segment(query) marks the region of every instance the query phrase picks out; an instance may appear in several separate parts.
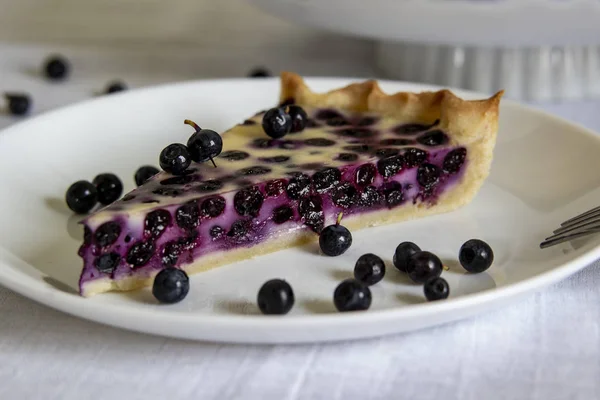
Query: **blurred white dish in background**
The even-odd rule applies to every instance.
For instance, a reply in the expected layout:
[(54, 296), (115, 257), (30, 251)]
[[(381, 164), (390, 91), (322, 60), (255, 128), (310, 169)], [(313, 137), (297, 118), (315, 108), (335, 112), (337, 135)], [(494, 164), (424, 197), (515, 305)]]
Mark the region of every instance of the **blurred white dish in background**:
[(388, 77), (399, 79), (455, 86), (486, 92), (502, 88), (506, 89), (509, 98), (544, 101), (600, 97), (600, 0), (371, 0), (367, 2), (360, 0), (250, 0), (264, 11), (297, 23), (335, 32), (382, 40), (377, 46), (375, 61)]

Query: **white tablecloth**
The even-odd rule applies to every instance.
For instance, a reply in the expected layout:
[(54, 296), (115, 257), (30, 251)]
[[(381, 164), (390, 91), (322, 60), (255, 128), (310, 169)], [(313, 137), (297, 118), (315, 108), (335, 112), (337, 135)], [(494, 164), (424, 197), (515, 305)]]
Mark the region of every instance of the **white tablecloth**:
[[(567, 280), (489, 314), (428, 330), (371, 340), (333, 344), (292, 346), (249, 346), (186, 342), (132, 333), (77, 319), (45, 307), (0, 287), (0, 399), (80, 400), (85, 399), (285, 399), (289, 400), (386, 399), (586, 399), (600, 398), (600, 264), (596, 263)], [(136, 86), (195, 77), (238, 75), (241, 67), (213, 56), (197, 63), (197, 69), (169, 67), (167, 59), (157, 71), (156, 60), (138, 53), (113, 53), (102, 50), (62, 49), (76, 64), (74, 77), (65, 84), (50, 84), (40, 79), (34, 71), (49, 49), (0, 45), (0, 90), (21, 89), (33, 93), (36, 113), (86, 98), (113, 77), (119, 77)], [(600, 100), (559, 105), (546, 105), (541, 107), (600, 131)], [(281, 67), (295, 69), (302, 73), (334, 75), (339, 66), (326, 60), (302, 60), (300, 56)], [(372, 70), (363, 66), (353, 69), (346, 65), (344, 74), (368, 75)], [(0, 115), (0, 127), (5, 127), (18, 119)]]

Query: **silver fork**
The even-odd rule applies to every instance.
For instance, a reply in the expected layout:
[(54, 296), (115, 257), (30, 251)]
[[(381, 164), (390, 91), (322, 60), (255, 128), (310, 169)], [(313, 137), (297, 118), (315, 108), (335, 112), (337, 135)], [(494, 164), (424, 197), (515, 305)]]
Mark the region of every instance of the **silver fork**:
[(540, 248), (547, 248), (571, 240), (600, 232), (600, 206), (589, 210), (579, 215), (565, 221), (561, 223), (560, 227), (553, 231), (553, 235), (547, 238), (540, 244)]

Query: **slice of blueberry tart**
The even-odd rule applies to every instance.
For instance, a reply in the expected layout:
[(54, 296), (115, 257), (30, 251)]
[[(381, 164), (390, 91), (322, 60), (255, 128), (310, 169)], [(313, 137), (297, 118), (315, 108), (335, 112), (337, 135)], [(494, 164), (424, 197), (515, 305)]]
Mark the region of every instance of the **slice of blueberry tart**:
[(86, 218), (84, 240), (79, 252), (84, 261), (80, 282), (80, 293), (85, 296), (113, 290), (130, 290), (151, 284), (154, 277), (162, 268), (173, 266), (193, 273), (315, 240), (324, 226), (334, 223), (341, 211), (347, 228), (357, 229), (451, 211), (470, 202), (488, 175), (496, 138), (501, 92), (486, 100), (465, 101), (446, 90), (435, 92), (385, 94), (374, 80), (358, 83), (325, 93), (313, 93), (298, 74), (282, 73), (279, 107), (259, 113), (223, 133), (223, 150), (215, 159), (216, 169), (211, 162), (195, 163), (176, 175), (162, 171), (116, 202)]

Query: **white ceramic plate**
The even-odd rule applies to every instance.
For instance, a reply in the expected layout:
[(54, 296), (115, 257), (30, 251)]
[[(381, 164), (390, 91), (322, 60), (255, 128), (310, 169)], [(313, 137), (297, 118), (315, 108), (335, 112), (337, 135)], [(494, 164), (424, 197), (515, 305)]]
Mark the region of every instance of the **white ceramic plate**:
[[(85, 300), (68, 288), (75, 286), (82, 263), (76, 253), (82, 232), (63, 201), (66, 188), (77, 179), (91, 179), (99, 172), (113, 171), (123, 178), (127, 189), (133, 188), (133, 171), (142, 164), (156, 164), (159, 151), (169, 142), (186, 140), (191, 131), (181, 121), (190, 117), (206, 127), (222, 130), (277, 101), (279, 80), (260, 80), (228, 80), (184, 83), (108, 96), (49, 113), (14, 126), (0, 134), (0, 283), (43, 304), (88, 319), (132, 330), (175, 337), (215, 341), (267, 343), (325, 341), (360, 338), (413, 330), (471, 316), (488, 310), (565, 277), (586, 266), (600, 255), (599, 237), (540, 251), (538, 244), (561, 220), (598, 204), (600, 180), (600, 141), (593, 133), (556, 118), (506, 101), (502, 106), (499, 138), (491, 176), (473, 203), (458, 212), (427, 219), (354, 232), (354, 245), (345, 255), (335, 258), (318, 256), (315, 245), (285, 251), (234, 264), (192, 277), (190, 294), (183, 302), (171, 306), (157, 305), (148, 289), (124, 294), (104, 294)], [(421, 287), (412, 284), (389, 264), (396, 244), (409, 239), (438, 254), (451, 269), (443, 274), (451, 286), (450, 300), (426, 304)], [(386, 279), (372, 288), (373, 304), (369, 312), (335, 313), (331, 297), (338, 282), (351, 275), (355, 260), (366, 251), (379, 254), (389, 263)], [(288, 280), (296, 292), (296, 305), (290, 314), (281, 318), (258, 315), (254, 300), (261, 283), (276, 276)], [(459, 246), (474, 236), (490, 242), (497, 258), (488, 272), (467, 276), (456, 261)], [(341, 79), (309, 79), (309, 84), (320, 91), (349, 83)], [(382, 82), (385, 91), (431, 89), (422, 85)]]

